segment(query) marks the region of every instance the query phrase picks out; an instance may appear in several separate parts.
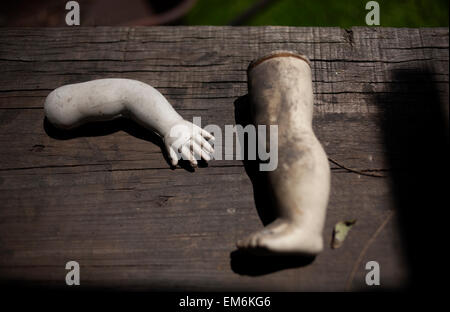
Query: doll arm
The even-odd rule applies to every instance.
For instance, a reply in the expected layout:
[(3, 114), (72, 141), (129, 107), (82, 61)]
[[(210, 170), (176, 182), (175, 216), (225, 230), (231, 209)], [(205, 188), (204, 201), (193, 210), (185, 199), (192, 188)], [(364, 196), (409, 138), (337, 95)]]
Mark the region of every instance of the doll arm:
[(126, 79), (100, 79), (86, 82), (62, 86), (51, 92), (45, 100), (44, 108), (47, 119), (58, 128), (71, 129), (90, 121), (111, 120), (122, 116), (132, 119), (146, 128), (156, 132), (163, 140), (172, 164), (176, 166), (181, 155), (184, 160), (189, 160), (192, 166), (197, 166), (197, 159), (202, 158), (207, 161), (211, 159), (210, 154), (214, 152), (207, 140), (214, 138), (211, 134), (181, 117), (161, 93), (149, 85), (136, 80)]

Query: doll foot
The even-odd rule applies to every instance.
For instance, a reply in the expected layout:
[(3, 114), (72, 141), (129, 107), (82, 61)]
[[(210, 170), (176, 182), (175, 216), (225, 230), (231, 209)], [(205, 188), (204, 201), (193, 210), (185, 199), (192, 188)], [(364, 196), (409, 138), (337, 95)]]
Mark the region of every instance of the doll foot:
[(321, 234), (315, 233), (311, 233), (311, 231), (306, 231), (296, 223), (288, 220), (279, 218), (260, 231), (251, 234), (247, 237), (237, 242), (237, 248), (252, 251), (256, 253), (266, 254), (293, 255), (316, 255), (323, 250), (323, 239)]

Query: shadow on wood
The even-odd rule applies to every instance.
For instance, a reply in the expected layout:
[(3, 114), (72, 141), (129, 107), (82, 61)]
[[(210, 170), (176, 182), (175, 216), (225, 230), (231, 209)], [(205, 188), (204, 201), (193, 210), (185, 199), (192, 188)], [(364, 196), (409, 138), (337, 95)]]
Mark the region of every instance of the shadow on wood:
[[(271, 193), (267, 181), (267, 172), (259, 170), (259, 160), (248, 160), (247, 136), (245, 140), (244, 157), (243, 163), (246, 172), (252, 182), (255, 205), (259, 216), (264, 226), (272, 222), (276, 219), (275, 211), (272, 207)], [(248, 94), (240, 97), (234, 102), (235, 110), (235, 118), (236, 124), (240, 124), (244, 127), (250, 124), (252, 125), (249, 99)]]
[(288, 256), (290, 255), (282, 256), (269, 256), (254, 254), (241, 250), (236, 250), (230, 253), (230, 264), (232, 271), (240, 275), (257, 276), (268, 274), (285, 269), (301, 267), (311, 264), (314, 260), (316, 256)]
[[(298, 256), (282, 255), (273, 256), (265, 255), (262, 249), (260, 251), (250, 252), (242, 250), (235, 250), (230, 255), (230, 264), (233, 271), (237, 274), (254, 276), (267, 274), (285, 269), (304, 266), (309, 264), (316, 258), (309, 256)], [(259, 170), (259, 160), (248, 160), (247, 153), (248, 140), (246, 137), (245, 143), (243, 164), (246, 172), (252, 182), (254, 199), (257, 212), (264, 226), (274, 221), (277, 217), (273, 205), (271, 193), (267, 179), (267, 172)], [(235, 110), (235, 121), (244, 127), (252, 123), (249, 99), (248, 94), (240, 97), (234, 102)]]
[(377, 103), (381, 106), (379, 118), (388, 157), (389, 165), (392, 170), (391, 186), (398, 215), (399, 228), (409, 272), (408, 288), (431, 287), (437, 284), (424, 282), (432, 276), (439, 276), (446, 263), (438, 264), (439, 257), (432, 257), (446, 246), (438, 243), (438, 237), (442, 237), (442, 230), (446, 228), (449, 224), (440, 224), (444, 219), (442, 213), (449, 207), (447, 195), (449, 148), (448, 110), (444, 109), (448, 103), (448, 99), (441, 101), (439, 97), (439, 89), (435, 80), (440, 77), (427, 68), (413, 68), (409, 67), (396, 69), (391, 72), (393, 83), (389, 84), (388, 90), (375, 97)]
[[(123, 131), (135, 137), (152, 143), (158, 146), (161, 150), (163, 157), (172, 169), (176, 168), (172, 166), (162, 139), (155, 133), (139, 125), (131, 120), (124, 118), (120, 118), (108, 121), (86, 123), (74, 129), (68, 130), (59, 129), (55, 127), (45, 118), (43, 124), (45, 132), (52, 138), (62, 140), (68, 140), (80, 137), (93, 137), (109, 135), (119, 131)], [(187, 160), (180, 159), (179, 166), (189, 172), (194, 172), (195, 170)], [(198, 160), (199, 167), (207, 167), (207, 163), (202, 160)]]

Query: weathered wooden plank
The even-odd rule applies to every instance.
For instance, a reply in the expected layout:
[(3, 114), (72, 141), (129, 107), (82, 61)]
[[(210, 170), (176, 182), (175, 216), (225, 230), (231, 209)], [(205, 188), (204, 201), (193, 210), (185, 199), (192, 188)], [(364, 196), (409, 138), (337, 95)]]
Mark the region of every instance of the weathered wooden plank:
[[(342, 165), (366, 173), (390, 176), (393, 155), (386, 147), (385, 115), (395, 109), (398, 100), (414, 103), (407, 110), (427, 111), (427, 107), (417, 103), (426, 95), (421, 85), (431, 82), (442, 103), (448, 103), (448, 29), (337, 28), (247, 27), (187, 27), (101, 28), (0, 29), (0, 64), (3, 74), (0, 78), (0, 280), (64, 285), (65, 262), (75, 259), (81, 263), (83, 285), (150, 289), (235, 290), (344, 290), (349, 284), (354, 290), (364, 287), (364, 262), (375, 259), (383, 265), (382, 276), (385, 286), (396, 287), (403, 285), (408, 277), (400, 244), (390, 178), (378, 178), (352, 173), (332, 163), (332, 191), (324, 236), (330, 240), (333, 226), (337, 221), (355, 218), (359, 220), (341, 249), (335, 250), (328, 248), (311, 264), (304, 266), (292, 262), (261, 261), (265, 266), (259, 269), (232, 253), (236, 239), (262, 227), (256, 210), (252, 185), (241, 160), (217, 160), (193, 173), (182, 169), (171, 170), (161, 153), (157, 139), (130, 122), (121, 121), (91, 126), (71, 137), (44, 127), (42, 104), (49, 91), (63, 84), (108, 77), (123, 77), (141, 80), (159, 89), (185, 118), (202, 116), (202, 124), (236, 124), (235, 102), (247, 93), (246, 66), (257, 56), (276, 49), (292, 49), (305, 53), (312, 61), (315, 98), (315, 130), (330, 157)], [(414, 79), (404, 79), (400, 73), (410, 73)]]

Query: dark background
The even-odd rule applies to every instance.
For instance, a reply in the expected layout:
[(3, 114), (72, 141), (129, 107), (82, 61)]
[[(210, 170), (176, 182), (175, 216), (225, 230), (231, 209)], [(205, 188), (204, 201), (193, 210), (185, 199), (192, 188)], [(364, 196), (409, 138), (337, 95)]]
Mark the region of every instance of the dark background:
[[(338, 26), (342, 27), (361, 26), (365, 25), (365, 17), (368, 12), (365, 8), (367, 0), (326, 0), (316, 1), (294, 0), (140, 0), (79, 0), (82, 26), (153, 25), (246, 25), (254, 26), (267, 25), (302, 26)], [(390, 27), (444, 27), (448, 25), (449, 0), (379, 0), (381, 21), (381, 26)], [(65, 0), (52, 0), (34, 1), (19, 0), (2, 3), (0, 18), (0, 26), (65, 26)]]

